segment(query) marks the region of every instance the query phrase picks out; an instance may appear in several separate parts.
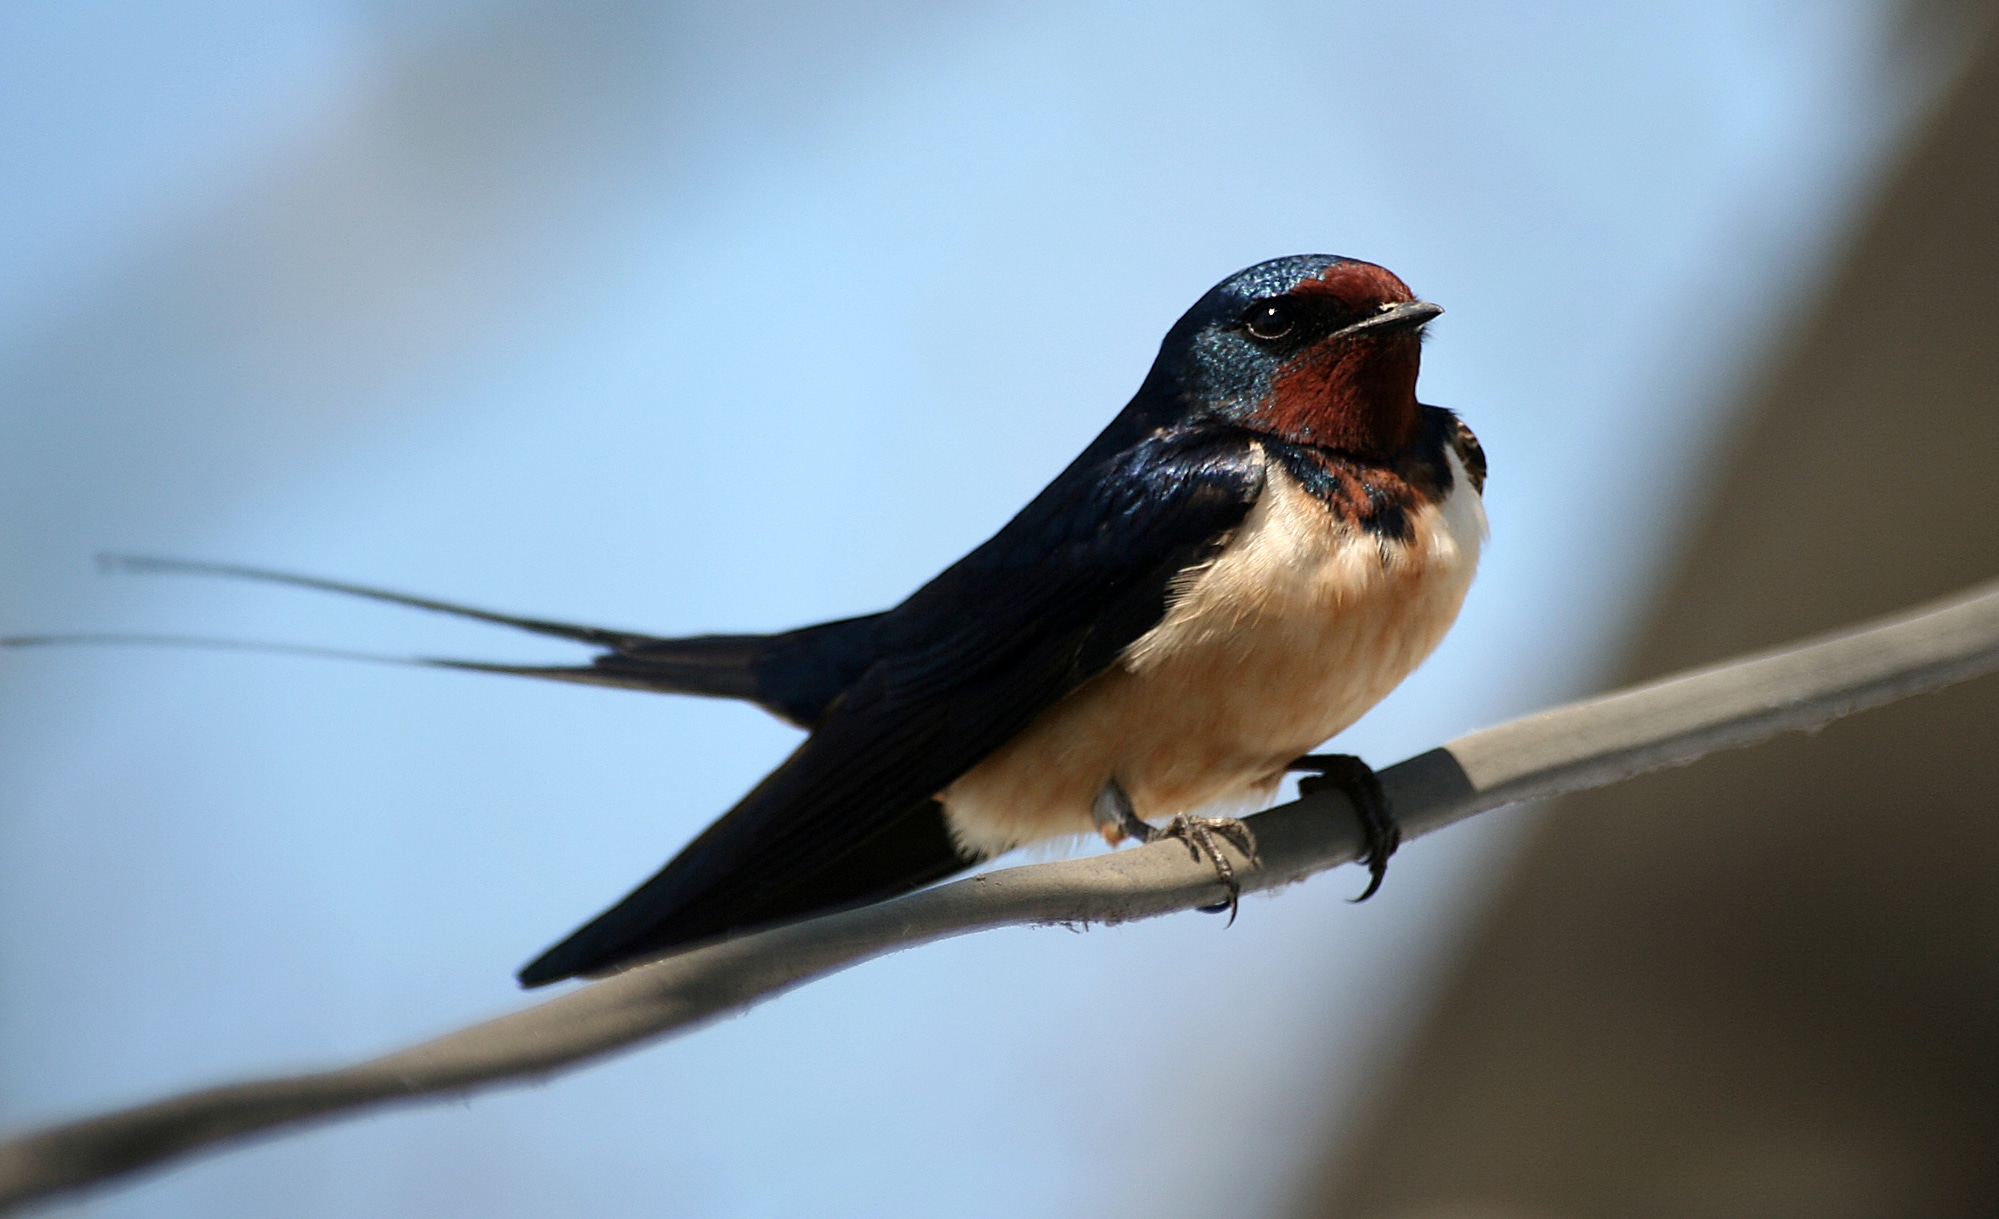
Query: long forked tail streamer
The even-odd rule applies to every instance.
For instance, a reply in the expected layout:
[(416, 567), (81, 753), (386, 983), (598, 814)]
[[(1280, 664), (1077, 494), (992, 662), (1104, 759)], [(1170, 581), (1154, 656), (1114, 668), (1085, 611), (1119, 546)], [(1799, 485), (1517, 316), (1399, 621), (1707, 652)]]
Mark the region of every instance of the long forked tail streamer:
[(404, 656), (299, 644), (186, 635), (131, 633), (74, 633), (0, 636), (0, 648), (20, 649), (75, 646), (127, 646), (157, 648), (182, 648), (304, 657), (386, 665), (503, 674), (610, 687), (651, 690), (653, 685), (620, 673), (588, 666), (544, 666), (418, 656)]
[(616, 650), (625, 650), (654, 641), (655, 636), (505, 614), (371, 586), (251, 566), (139, 555), (101, 554), (97, 559), (101, 570), (141, 574), (180, 574), (244, 580), (335, 593), (495, 624), (533, 633)]

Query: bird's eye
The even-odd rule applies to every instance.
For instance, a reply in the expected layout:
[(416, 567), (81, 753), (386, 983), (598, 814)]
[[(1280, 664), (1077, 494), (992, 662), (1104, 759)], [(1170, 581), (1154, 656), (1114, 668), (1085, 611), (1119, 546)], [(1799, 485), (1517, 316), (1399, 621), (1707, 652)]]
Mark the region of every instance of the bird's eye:
[(1295, 320), (1283, 302), (1272, 300), (1260, 302), (1252, 306), (1241, 320), (1242, 327), (1252, 338), (1264, 342), (1272, 342), (1283, 338), (1295, 329)]

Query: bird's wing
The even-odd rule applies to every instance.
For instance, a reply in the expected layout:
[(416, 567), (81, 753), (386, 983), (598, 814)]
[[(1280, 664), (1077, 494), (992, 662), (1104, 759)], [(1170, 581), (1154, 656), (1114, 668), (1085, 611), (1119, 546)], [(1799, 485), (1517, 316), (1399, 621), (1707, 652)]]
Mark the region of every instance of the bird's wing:
[(936, 794), (1115, 657), (1163, 617), (1176, 576), (1214, 556), (1264, 486), (1261, 454), (1244, 433), (1189, 427), (1155, 436), (1094, 467), (1070, 469), (996, 536), (872, 625), (878, 658), (827, 710), (824, 720), (791, 757), (644, 885), (521, 971), (522, 984), (533, 986), (610, 967), (635, 957), (712, 936), (888, 896), (956, 871), (967, 865), (945, 832)]

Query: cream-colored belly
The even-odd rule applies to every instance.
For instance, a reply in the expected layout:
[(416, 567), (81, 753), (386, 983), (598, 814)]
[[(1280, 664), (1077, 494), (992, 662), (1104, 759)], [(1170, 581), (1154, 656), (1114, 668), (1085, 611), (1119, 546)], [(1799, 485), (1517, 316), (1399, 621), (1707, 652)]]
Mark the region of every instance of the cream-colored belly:
[(1476, 567), (1486, 522), (1477, 493), (1453, 456), (1454, 487), (1443, 503), (1414, 511), (1408, 542), (1386, 542), (1341, 521), (1274, 464), (1264, 492), (1224, 551), (1194, 576), (1159, 625), (1135, 642), (1112, 667), (1084, 684), (942, 793), (949, 823), (966, 852), (987, 857), (1028, 842), (1094, 830), (1093, 801), (1114, 776), (1148, 821), (1218, 805), (1245, 809), (1272, 797), (1288, 763), (1350, 725), (1388, 693), (1434, 649), (1456, 616)]

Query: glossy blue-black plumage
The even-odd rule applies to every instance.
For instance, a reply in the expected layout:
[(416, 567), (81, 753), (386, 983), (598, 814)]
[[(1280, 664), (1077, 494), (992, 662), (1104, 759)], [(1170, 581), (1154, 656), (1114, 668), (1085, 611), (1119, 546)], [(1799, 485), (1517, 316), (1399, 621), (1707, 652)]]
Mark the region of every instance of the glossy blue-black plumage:
[(814, 717), (815, 730), (791, 757), (640, 889), (521, 971), (522, 982), (534, 986), (724, 932), (872, 899), (936, 879), (970, 863), (949, 842), (935, 795), (1115, 657), (1162, 617), (1173, 577), (1209, 557), (1252, 505), (1262, 483), (1247, 433), (1226, 425), (1200, 424), (1164, 430), (1088, 466), (1072, 467), (995, 536), (892, 610), (858, 625), (798, 671), (813, 673), (864, 665), (857, 679)]
[(685, 943), (906, 891), (970, 864), (949, 836), (937, 794), (1104, 667), (1164, 617), (1175, 577), (1215, 555), (1263, 490), (1265, 436), (1254, 427), (1285, 352), (1244, 334), (1244, 312), (1345, 260), (1304, 255), (1257, 265), (1214, 287), (1170, 329), (1138, 394), (1085, 450), (996, 535), (889, 611), (770, 635), (718, 635), (673, 639), (510, 615), (364, 586), (250, 568), (159, 560), (129, 560), (144, 569), (223, 575), (305, 586), (479, 619), (606, 649), (588, 666), (524, 666), (463, 661), (417, 662), (563, 680), (750, 700), (812, 732), (790, 757), (647, 882), (521, 971), (523, 985), (541, 985)]
[(929, 882), (972, 863), (952, 845), (936, 795), (1117, 656), (1163, 617), (1174, 577), (1216, 553), (1262, 491), (1262, 467), (1248, 423), (1268, 394), (1275, 364), (1269, 351), (1242, 334), (1238, 320), (1253, 302), (1280, 295), (1342, 259), (1305, 255), (1259, 264), (1216, 286), (1174, 325), (1138, 394), (1094, 442), (1000, 532), (887, 613), (770, 636), (654, 641), (602, 657), (596, 665), (642, 684), (646, 668), (672, 676), (654, 687), (749, 698), (813, 730), (793, 755), (650, 880), (521, 971), (523, 985), (537, 986), (719, 934), (876, 899)]
[[(903, 892), (973, 863), (954, 844), (936, 796), (1161, 622), (1178, 576), (1216, 555), (1264, 489), (1265, 462), (1275, 462), (1310, 493), (1384, 537), (1407, 532), (1403, 498), (1449, 487), (1448, 446), (1460, 455), (1475, 485), (1484, 473), (1475, 442), (1449, 412), (1418, 406), (1417, 441), (1396, 472), (1356, 460), (1373, 451), (1335, 452), (1308, 425), (1297, 435), (1272, 422), (1278, 376), (1309, 349), (1407, 298), (1405, 289), (1379, 268), (1315, 254), (1259, 263), (1214, 287), (1173, 325), (1137, 394), (1095, 440), (1000, 532), (889, 611), (772, 634), (666, 638), (499, 613), (361, 585), (236, 566), (147, 559), (120, 560), (126, 567), (250, 578), (349, 594), (492, 622), (605, 649), (589, 666), (526, 666), (441, 659), (414, 663), (752, 701), (811, 732), (791, 756), (648, 881), (520, 971), (529, 987), (601, 970), (662, 949)], [(1388, 300), (1327, 290), (1327, 279), (1355, 272), (1385, 278), (1397, 295)], [(1285, 297), (1285, 333), (1255, 333), (1250, 322)]]
[[(1146, 473), (1135, 465), (1113, 466), (1110, 459), (1127, 453), (1135, 463), (1147, 459), (1135, 446), (1164, 428), (1194, 424), (1246, 424), (1269, 395), (1274, 364), (1269, 350), (1247, 338), (1234, 323), (1256, 301), (1278, 296), (1346, 259), (1325, 255), (1303, 255), (1270, 260), (1237, 273), (1208, 291), (1169, 331), (1143, 384), (1127, 406), (1000, 537), (1029, 556), (1036, 541), (1025, 521), (1110, 468), (1142, 480)], [(606, 653), (590, 670), (542, 670), (541, 675), (590, 674), (648, 688), (748, 699), (803, 727), (815, 726), (831, 702), (875, 662), (885, 639), (877, 630), (888, 615), (876, 614), (765, 636), (726, 635), (654, 640)]]

